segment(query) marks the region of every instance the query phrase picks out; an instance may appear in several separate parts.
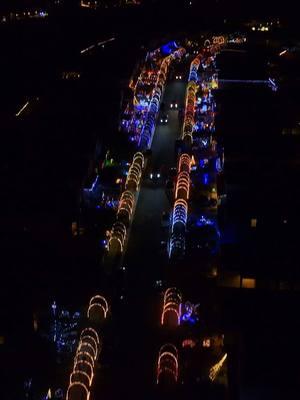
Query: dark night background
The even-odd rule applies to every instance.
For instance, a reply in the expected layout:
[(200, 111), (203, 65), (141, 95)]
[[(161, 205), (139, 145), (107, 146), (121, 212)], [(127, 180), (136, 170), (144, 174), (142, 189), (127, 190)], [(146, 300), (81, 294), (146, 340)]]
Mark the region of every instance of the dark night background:
[[(83, 240), (75, 243), (71, 235), (71, 225), (78, 213), (81, 189), (88, 180), (96, 143), (109, 143), (110, 134), (117, 130), (122, 91), (138, 59), (148, 47), (154, 48), (169, 39), (208, 30), (223, 32), (241, 29), (244, 19), (280, 17), (284, 27), (279, 38), (287, 43), (298, 42), (300, 35), (296, 5), (291, 1), (277, 2), (265, 1), (193, 1), (192, 8), (186, 7), (187, 1), (149, 0), (139, 8), (101, 9), (94, 12), (80, 9), (75, 0), (66, 0), (59, 7), (49, 0), (2, 1), (0, 5), (0, 15), (32, 7), (49, 9), (48, 20), (24, 21), (0, 24), (0, 124), (1, 128), (0, 185), (1, 278), (0, 283), (0, 336), (5, 338), (5, 348), (0, 350), (0, 399), (18, 399), (24, 377), (39, 369), (40, 378), (54, 374), (45, 356), (44, 340), (32, 336), (33, 315), (42, 313), (54, 299), (71, 309), (81, 307), (93, 289), (90, 284), (98, 275), (97, 255), (94, 240)], [(236, 246), (224, 245), (224, 262), (237, 269), (255, 265), (254, 273), (300, 282), (299, 263), (299, 160), (300, 152), (299, 137), (288, 142), (270, 139), (279, 126), (286, 126), (284, 119), (295, 118), (292, 109), (296, 103), (295, 114), (299, 118), (299, 58), (294, 71), (287, 67), (287, 75), (295, 74), (295, 88), (286, 87), (274, 104), (265, 93), (258, 101), (256, 93), (249, 93), (243, 106), (243, 92), (220, 93), (220, 125), (224, 132), (224, 145), (228, 158), (228, 182), (248, 192), (248, 202), (239, 214), (240, 191), (229, 204), (229, 216), (239, 224), (245, 214), (250, 215), (253, 210), (265, 217), (265, 225), (257, 237), (248, 239)], [(240, 341), (242, 399), (290, 399), (299, 390), (300, 372), (298, 360), (300, 356), (299, 290), (287, 293), (258, 291), (245, 296), (223, 295), (227, 329), (246, 331)], [(94, 42), (112, 37), (118, 38), (115, 43), (90, 57), (80, 57), (80, 50)], [(220, 69), (229, 75), (238, 73), (239, 67), (249, 72), (249, 59), (240, 59), (233, 70), (225, 57), (220, 59)], [(80, 70), (82, 79), (72, 82), (60, 79), (62, 71)], [(15, 113), (29, 98), (31, 102), (29, 113), (21, 120), (14, 118)], [(287, 229), (278, 227), (274, 221), (283, 215), (293, 222)], [(259, 59), (259, 51), (254, 45), (250, 52)], [(289, 116), (286, 111), (288, 101), (292, 104)], [(245, 137), (245, 142), (235, 140), (238, 135)], [(238, 154), (245, 158), (239, 165)], [(54, 356), (49, 349), (49, 361)], [(253, 61), (251, 74), (256, 69)], [(265, 177), (270, 181), (266, 188)], [(255, 127), (255, 117), (260, 127)]]

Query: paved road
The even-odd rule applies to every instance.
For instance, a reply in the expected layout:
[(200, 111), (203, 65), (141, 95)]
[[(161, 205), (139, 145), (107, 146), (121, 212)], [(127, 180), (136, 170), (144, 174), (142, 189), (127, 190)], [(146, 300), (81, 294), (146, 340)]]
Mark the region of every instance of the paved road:
[[(138, 279), (142, 285), (148, 286), (152, 276), (152, 284), (155, 275), (154, 271), (159, 273), (160, 265), (163, 258), (161, 247), (162, 234), (161, 227), (161, 216), (164, 211), (170, 211), (171, 205), (166, 195), (164, 179), (153, 185), (146, 175), (142, 184), (131, 230), (126, 254), (124, 259), (124, 263), (128, 268), (129, 278), (133, 285)], [(186, 84), (180, 82), (172, 82), (166, 88), (163, 99), (169, 118), (168, 124), (164, 125), (157, 124), (152, 144), (152, 156), (150, 162), (152, 170), (156, 171), (160, 171), (162, 166), (166, 169), (176, 166), (175, 151), (175, 141), (181, 136), (181, 127), (178, 118), (178, 111), (168, 110), (169, 105), (171, 101), (176, 100), (179, 104), (183, 104), (184, 100)]]
[(181, 127), (178, 120), (178, 111), (168, 110), (170, 104), (174, 99), (180, 106), (184, 106), (185, 91), (186, 85), (181, 82), (172, 82), (167, 87), (164, 94), (163, 101), (165, 103), (166, 111), (169, 116), (169, 121), (167, 125), (157, 125), (151, 148), (153, 153), (153, 166), (158, 167), (163, 164), (169, 167), (173, 166), (175, 162), (174, 153), (174, 143), (176, 139), (180, 138), (181, 132)]
[[(163, 232), (161, 228), (161, 215), (164, 210), (169, 211), (172, 205), (167, 198), (164, 180), (157, 184), (152, 184), (146, 175), (143, 180), (133, 221), (123, 265), (127, 268), (127, 294), (125, 294), (124, 307), (120, 316), (121, 323), (118, 329), (122, 331), (121, 340), (119, 344), (119, 365), (115, 372), (117, 379), (122, 375), (123, 379), (122, 383), (125, 394), (129, 395), (134, 384), (136, 394), (140, 392), (140, 397), (145, 398), (145, 389), (148, 385), (150, 391), (154, 378), (154, 367), (158, 349), (161, 343), (152, 336), (156, 334), (156, 328), (160, 322), (159, 295), (153, 290), (155, 280), (160, 279), (163, 273), (164, 263), (168, 261), (166, 251), (161, 249), (161, 241), (163, 237)], [(175, 82), (167, 85), (163, 98), (169, 117), (169, 123), (165, 125), (157, 125), (152, 144), (152, 151), (151, 166), (155, 169), (160, 169), (163, 163), (168, 168), (176, 165), (175, 154), (175, 140), (181, 136), (181, 128), (178, 118), (178, 111), (168, 111), (169, 103), (174, 100), (183, 104), (186, 85), (183, 83)]]

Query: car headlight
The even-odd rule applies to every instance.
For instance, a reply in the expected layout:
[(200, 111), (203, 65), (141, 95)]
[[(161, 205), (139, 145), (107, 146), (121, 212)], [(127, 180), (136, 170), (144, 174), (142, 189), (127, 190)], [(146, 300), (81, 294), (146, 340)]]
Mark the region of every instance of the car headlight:
[(157, 176), (157, 178), (160, 178), (160, 173), (158, 173)]
[(150, 177), (151, 180), (153, 178), (153, 174), (151, 172)]
[(163, 119), (161, 119), (160, 121), (162, 124), (163, 120)]
[(173, 104), (171, 104), (170, 107), (173, 108)]

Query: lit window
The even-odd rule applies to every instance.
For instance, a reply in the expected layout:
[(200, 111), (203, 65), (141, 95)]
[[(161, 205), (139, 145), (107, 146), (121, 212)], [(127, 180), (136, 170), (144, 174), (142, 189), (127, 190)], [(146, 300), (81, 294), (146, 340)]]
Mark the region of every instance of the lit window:
[(72, 222), (72, 236), (77, 236), (78, 234), (78, 226), (76, 221), (74, 222)]
[(256, 218), (252, 218), (250, 222), (251, 228), (256, 228), (257, 224), (257, 219)]
[(205, 347), (209, 348), (211, 344), (210, 339), (204, 339), (202, 343), (202, 346)]
[(279, 284), (279, 289), (282, 290), (289, 290), (290, 286), (289, 288), (289, 282), (285, 281), (280, 281)]
[(254, 289), (256, 286), (256, 280), (252, 278), (242, 278), (242, 288), (250, 289)]
[(183, 347), (188, 347), (192, 348), (196, 346), (196, 342), (194, 340), (190, 339), (185, 339), (184, 341), (183, 339), (182, 346)]

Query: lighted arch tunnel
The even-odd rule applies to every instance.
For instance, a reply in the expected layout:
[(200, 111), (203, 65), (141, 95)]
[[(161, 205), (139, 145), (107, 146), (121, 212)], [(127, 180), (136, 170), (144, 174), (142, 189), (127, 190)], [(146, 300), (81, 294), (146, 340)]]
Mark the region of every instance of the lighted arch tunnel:
[(138, 165), (132, 165), (129, 170), (125, 185), (126, 189), (130, 189), (134, 191), (136, 191), (140, 182), (142, 171), (141, 167)]
[(189, 106), (187, 106), (186, 111), (185, 117), (185, 121), (184, 121), (185, 123), (189, 122), (194, 123), (194, 101), (193, 104)]
[(125, 185), (126, 190), (128, 189), (133, 191), (137, 190), (139, 185), (144, 165), (144, 155), (140, 152), (138, 152), (134, 155), (132, 163), (129, 169), (128, 174)]
[(187, 105), (189, 101), (193, 100), (193, 98), (197, 92), (198, 88), (198, 84), (197, 86), (194, 82), (187, 87), (187, 92), (186, 105)]
[(136, 176), (139, 178), (140, 178), (142, 171), (142, 169), (140, 165), (136, 163), (133, 163), (130, 168), (130, 169), (128, 173), (127, 184), (130, 179), (131, 179), (131, 175)]
[(70, 375), (69, 384), (66, 395), (66, 400), (88, 400), (90, 396), (90, 390), (93, 380), (95, 363), (100, 351), (100, 342), (98, 334), (94, 328), (89, 327), (82, 330), (76, 353), (74, 358), (73, 369)]
[(162, 96), (164, 87), (164, 82), (160, 81), (157, 81), (156, 88), (153, 90), (155, 91), (159, 94), (160, 98)]
[(211, 43), (209, 39), (206, 39), (204, 43), (204, 47), (210, 47)]
[(81, 360), (86, 361), (92, 365), (94, 368), (94, 355), (90, 348), (87, 352), (82, 349), (79, 348), (82, 347), (82, 343), (81, 342), (79, 346), (77, 349), (76, 354), (74, 360), (76, 363)]
[(109, 252), (122, 253), (124, 248), (124, 245), (126, 237), (126, 227), (123, 222), (117, 221), (113, 224), (108, 244), (108, 250)]
[(108, 303), (104, 296), (100, 295), (96, 295), (91, 298), (87, 312), (87, 317), (89, 318), (94, 317), (94, 318), (99, 320), (106, 319), (108, 311), (109, 308)]
[(131, 191), (127, 190), (122, 193), (119, 203), (117, 213), (117, 219), (122, 221), (123, 222), (128, 224), (132, 215), (135, 200), (134, 195)]
[(196, 83), (198, 79), (198, 75), (197, 72), (200, 64), (200, 60), (197, 58), (192, 64), (190, 70), (189, 77), (189, 81), (191, 84), (195, 84)]
[(147, 116), (146, 121), (142, 129), (139, 142), (139, 147), (143, 149), (147, 149), (151, 145), (151, 141), (153, 136), (155, 126), (155, 122), (159, 109), (159, 105), (165, 84), (167, 78), (168, 68), (172, 60), (176, 58), (180, 58), (185, 53), (185, 49), (181, 48), (177, 50), (169, 56), (165, 57), (162, 61), (160, 67), (157, 77), (157, 79), (150, 104), (149, 109)]
[(201, 55), (198, 55), (191, 63), (189, 76), (186, 94), (186, 107), (183, 128), (183, 132), (182, 137), (185, 141), (188, 146), (192, 145), (193, 139), (192, 133), (193, 133), (194, 118), (196, 95), (198, 88), (197, 82), (198, 80), (198, 76), (197, 72), (200, 64)]
[(190, 173), (191, 165), (191, 157), (186, 153), (184, 153), (180, 156), (179, 161), (179, 166), (178, 170), (181, 172), (184, 171), (188, 173)]
[(97, 332), (94, 328), (90, 327), (87, 327), (82, 330), (80, 337), (80, 339), (82, 339), (86, 337), (93, 337), (95, 344), (96, 342), (98, 346), (100, 344), (100, 340), (99, 336)]
[(81, 339), (78, 346), (76, 355), (82, 354), (86, 355), (89, 359), (89, 356), (93, 356), (92, 357), (94, 361), (97, 357), (97, 348), (95, 349), (94, 345), (87, 340), (83, 339)]
[(144, 165), (144, 156), (142, 152), (138, 152), (134, 154), (132, 163), (129, 169), (128, 174), (125, 185), (126, 190), (122, 194), (120, 199), (118, 208), (117, 213), (117, 221), (113, 225), (111, 230), (109, 239), (108, 244), (108, 249), (109, 253), (121, 254), (123, 251), (127, 233), (127, 226), (129, 225), (133, 210), (134, 204), (135, 199), (134, 194), (137, 190), (139, 186), (141, 178)]
[(166, 80), (166, 73), (162, 71), (161, 71), (159, 75), (158, 76), (158, 80), (162, 82)]
[(159, 84), (159, 82), (153, 90), (153, 96), (157, 96), (161, 97), (163, 90), (163, 89)]
[(159, 97), (155, 97), (154, 99), (153, 97), (153, 103), (155, 104), (156, 108), (157, 111), (159, 106), (159, 101), (161, 101), (157, 98)]
[(187, 202), (183, 199), (179, 199), (175, 201), (172, 218), (172, 233), (177, 232), (184, 232), (186, 227), (188, 211), (188, 207)]
[(181, 311), (182, 296), (180, 292), (176, 288), (172, 287), (173, 288), (169, 288), (165, 291), (163, 305), (163, 309), (161, 317), (161, 324), (169, 327), (176, 326), (180, 325)]
[(133, 163), (138, 163), (141, 167), (142, 169), (144, 166), (144, 157), (143, 153), (139, 152), (138, 152), (134, 154), (133, 159)]
[(179, 173), (177, 178), (175, 194), (175, 200), (172, 217), (172, 231), (169, 243), (169, 257), (182, 257), (185, 252), (185, 229), (187, 221), (188, 210), (188, 206), (187, 201), (189, 197), (190, 183), (190, 176), (191, 160), (190, 156), (186, 152), (180, 156), (178, 165), (178, 169)]
[(197, 90), (198, 86), (196, 82), (192, 81), (189, 81), (187, 87), (187, 92), (193, 94), (195, 94)]
[(194, 119), (194, 111), (195, 101), (195, 97), (191, 98), (190, 97), (187, 101), (186, 108), (186, 118)]
[(185, 143), (187, 147), (191, 147), (193, 142), (193, 125), (189, 124), (187, 124), (183, 127), (185, 127), (183, 136), (182, 138)]
[(178, 174), (178, 175), (175, 194), (175, 198), (178, 199), (180, 198), (186, 200), (186, 202), (189, 198), (190, 180), (190, 178), (189, 173), (183, 171)]
[(187, 124), (184, 124), (184, 131), (183, 140), (187, 142), (188, 145), (191, 145), (193, 140), (193, 135), (192, 137), (193, 131), (193, 124), (189, 123), (185, 123)]
[(194, 114), (193, 110), (192, 112), (187, 111), (189, 112), (186, 112), (183, 128), (183, 133), (185, 133), (185, 127), (190, 124), (192, 127), (194, 123)]
[(92, 382), (92, 377), (89, 373), (82, 370), (77, 369), (71, 373), (70, 378), (69, 384), (80, 381), (81, 382), (87, 387), (91, 386)]
[(68, 385), (69, 386), (67, 390), (66, 396), (66, 400), (89, 400), (90, 396), (90, 391), (87, 385), (86, 385), (80, 381), (75, 381)]
[(186, 102), (186, 107), (190, 107), (191, 109), (191, 111), (193, 111), (194, 103), (195, 105), (195, 100), (196, 90), (194, 91), (195, 90), (190, 90), (188, 94), (189, 94), (189, 95)]
[(185, 123), (184, 121), (183, 129), (184, 135), (192, 133), (193, 130), (194, 120), (192, 116), (187, 116)]
[(169, 384), (173, 384), (177, 383), (178, 379), (179, 371), (178, 352), (176, 347), (172, 344), (169, 343), (164, 345), (160, 348), (158, 357), (157, 366), (157, 384), (165, 383)]
[(73, 383), (75, 379), (71, 378), (73, 374), (74, 373), (78, 372), (79, 373), (84, 372), (89, 379), (89, 385), (91, 386), (94, 374), (94, 367), (92, 363), (86, 360), (80, 359), (78, 359), (74, 365), (73, 370), (70, 376), (70, 383)]
[(198, 78), (197, 69), (198, 71), (198, 66), (193, 66), (192, 70), (190, 72), (189, 77), (189, 81), (193, 83), (194, 85), (196, 81), (197, 83)]

